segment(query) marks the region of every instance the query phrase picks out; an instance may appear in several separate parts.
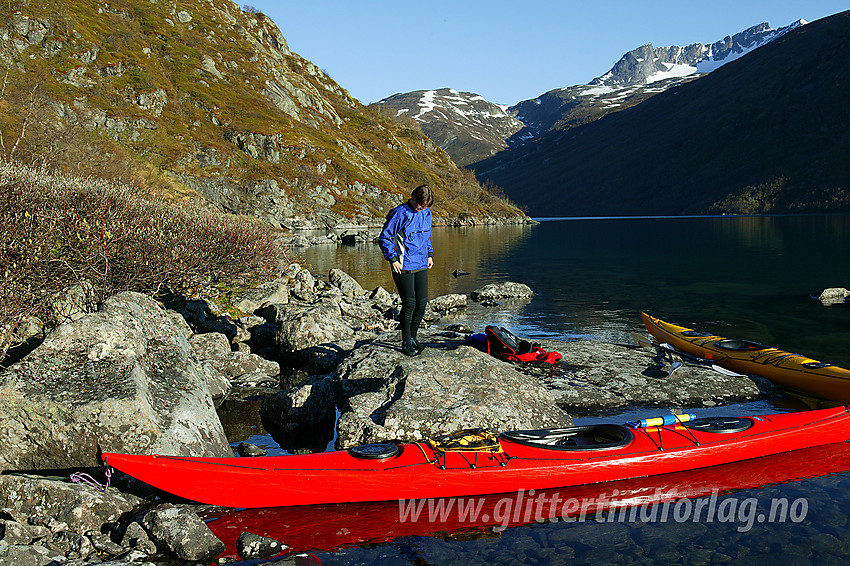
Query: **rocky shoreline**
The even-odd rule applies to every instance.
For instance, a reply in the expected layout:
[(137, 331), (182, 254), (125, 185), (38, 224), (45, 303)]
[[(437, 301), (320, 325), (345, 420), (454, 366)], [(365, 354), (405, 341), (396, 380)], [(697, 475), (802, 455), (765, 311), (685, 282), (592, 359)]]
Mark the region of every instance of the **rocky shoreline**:
[[(284, 226), (292, 232), (292, 238), (287, 241), (288, 245), (301, 248), (319, 245), (350, 245), (375, 241), (383, 223), (383, 219), (373, 219), (361, 222), (352, 222), (342, 219), (329, 220), (327, 225), (321, 225), (311, 220), (301, 217), (295, 217)], [(468, 216), (451, 218), (434, 218), (434, 226), (451, 226), (449, 227), (536, 224), (538, 222), (526, 215), (509, 217), (495, 217), (491, 216), (479, 217)]]
[[(399, 310), (399, 296), (384, 289), (365, 290), (350, 275), (335, 269), (320, 278), (292, 263), (281, 277), (231, 299), (229, 308), (215, 302), (177, 298), (161, 303), (133, 292), (114, 295), (95, 312), (68, 309), (69, 318), (23, 358), (0, 373), (0, 534), (0, 564), (47, 565), (210, 563), (226, 549), (200, 518), (207, 507), (187, 504), (116, 472), (106, 492), (88, 483), (69, 483), (69, 472), (83, 472), (105, 482), (99, 452), (161, 453), (194, 456), (231, 456), (263, 453), (227, 438), (218, 410), (262, 397), (259, 417), (276, 440), (295, 440), (296, 451), (321, 450), (332, 441), (338, 449), (385, 440), (419, 440), (463, 428), (486, 427), (497, 431), (570, 425), (574, 414), (650, 405), (668, 409), (752, 399), (769, 386), (746, 377), (730, 377), (700, 366), (678, 365), (654, 350), (592, 341), (546, 342), (541, 346), (564, 354), (563, 363), (551, 368), (506, 363), (468, 344), (465, 337), (480, 330), (439, 323), (447, 313), (466, 308), (470, 297), (450, 294), (430, 300), (421, 338), (428, 348), (414, 359), (401, 355), (394, 317)], [(245, 534), (235, 553), (246, 559), (278, 555), (286, 543)], [(507, 283), (479, 288), (471, 296), (478, 301), (534, 295), (524, 284)]]

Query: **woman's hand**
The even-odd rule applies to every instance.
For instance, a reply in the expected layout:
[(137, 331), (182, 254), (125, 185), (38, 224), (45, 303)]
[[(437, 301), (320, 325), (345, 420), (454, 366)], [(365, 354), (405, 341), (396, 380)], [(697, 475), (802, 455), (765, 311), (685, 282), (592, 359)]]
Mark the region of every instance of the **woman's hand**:
[(402, 271), (402, 264), (400, 261), (396, 261), (391, 263), (391, 268), (392, 272), (396, 274), (400, 274)]
[(427, 268), (430, 269), (432, 268), (433, 264), (433, 258), (430, 256), (429, 255), (427, 262)]

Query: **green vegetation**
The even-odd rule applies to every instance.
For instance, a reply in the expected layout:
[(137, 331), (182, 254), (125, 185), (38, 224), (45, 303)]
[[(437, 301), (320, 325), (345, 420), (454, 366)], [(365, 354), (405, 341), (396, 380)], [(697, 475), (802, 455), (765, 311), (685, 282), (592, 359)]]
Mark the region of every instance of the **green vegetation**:
[(729, 194), (723, 199), (713, 204), (709, 209), (709, 213), (720, 214), (768, 214), (775, 209), (778, 196), (783, 192), (788, 182), (788, 178), (780, 177), (770, 182), (747, 187), (737, 194)]

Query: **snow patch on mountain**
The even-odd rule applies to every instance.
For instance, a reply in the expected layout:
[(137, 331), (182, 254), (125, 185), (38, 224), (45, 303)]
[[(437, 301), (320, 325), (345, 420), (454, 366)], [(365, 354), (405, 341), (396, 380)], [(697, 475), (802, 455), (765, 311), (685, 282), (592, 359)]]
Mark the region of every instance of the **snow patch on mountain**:
[(787, 26), (776, 29), (770, 27), (768, 23), (763, 23), (708, 45), (697, 43), (686, 46), (653, 47), (650, 43), (628, 52), (605, 74), (593, 80), (590, 84), (600, 86), (624, 86), (632, 84), (647, 84), (673, 78), (711, 72), (723, 65), (735, 60), (799, 27), (808, 24), (806, 20), (800, 19)]

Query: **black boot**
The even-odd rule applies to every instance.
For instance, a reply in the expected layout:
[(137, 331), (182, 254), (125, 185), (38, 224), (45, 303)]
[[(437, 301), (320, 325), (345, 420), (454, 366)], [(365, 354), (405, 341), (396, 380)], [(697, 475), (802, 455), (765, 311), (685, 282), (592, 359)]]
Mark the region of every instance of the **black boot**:
[(412, 340), (410, 341), (403, 342), (402, 353), (407, 356), (418, 356), (422, 351), (418, 349), (413, 345)]
[(411, 337), (411, 343), (414, 348), (420, 353), (425, 349), (425, 345), (424, 347), (415, 337)]

